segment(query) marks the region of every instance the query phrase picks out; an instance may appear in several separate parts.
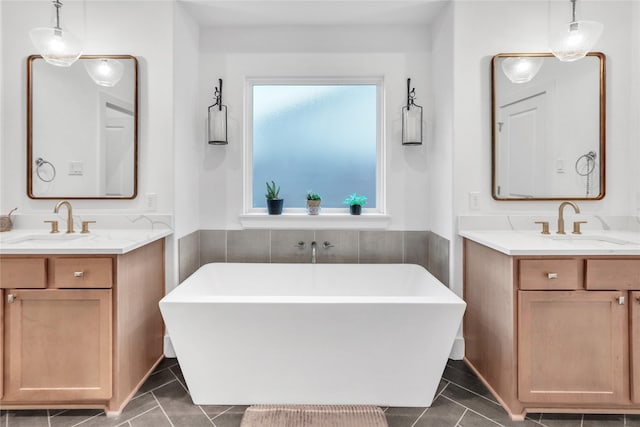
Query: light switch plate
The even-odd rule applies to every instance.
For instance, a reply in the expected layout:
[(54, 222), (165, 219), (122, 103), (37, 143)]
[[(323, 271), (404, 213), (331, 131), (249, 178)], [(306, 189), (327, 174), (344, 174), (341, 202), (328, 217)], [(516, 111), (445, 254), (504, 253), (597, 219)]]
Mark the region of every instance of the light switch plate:
[(472, 210), (480, 210), (479, 202), (480, 192), (479, 192), (473, 191), (475, 192), (469, 192), (469, 209)]
[(82, 176), (84, 173), (84, 162), (82, 161), (70, 161), (69, 164), (69, 175)]

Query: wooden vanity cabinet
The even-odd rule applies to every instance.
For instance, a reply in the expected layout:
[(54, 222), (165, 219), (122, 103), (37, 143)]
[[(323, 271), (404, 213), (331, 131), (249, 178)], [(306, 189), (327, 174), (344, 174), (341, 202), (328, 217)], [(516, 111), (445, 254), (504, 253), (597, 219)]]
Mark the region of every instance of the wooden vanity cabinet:
[(630, 328), (631, 328), (630, 334), (631, 376), (631, 401), (640, 405), (640, 291), (631, 292), (630, 310), (631, 316)]
[(518, 397), (521, 401), (548, 404), (561, 402), (578, 404), (623, 403), (628, 399), (628, 306), (619, 304), (620, 291), (518, 291)]
[(108, 289), (81, 290), (77, 289), (12, 289), (6, 291), (8, 299), (5, 313), (6, 369), (4, 401), (34, 402), (106, 399), (111, 398), (111, 370), (112, 366), (111, 349), (112, 322), (111, 307), (112, 291)]
[(4, 303), (0, 304), (0, 326), (4, 331), (0, 344), (1, 371), (0, 384), (0, 409), (68, 408), (100, 408), (111, 413), (119, 413), (163, 357), (163, 323), (157, 304), (164, 294), (164, 238), (122, 255), (0, 255), (0, 294)]
[(640, 282), (640, 257), (568, 256), (509, 256), (465, 238), (464, 245), (464, 296), (467, 306), (464, 321), (465, 359), (514, 419), (523, 419), (527, 412), (594, 412), (611, 413), (640, 412)]

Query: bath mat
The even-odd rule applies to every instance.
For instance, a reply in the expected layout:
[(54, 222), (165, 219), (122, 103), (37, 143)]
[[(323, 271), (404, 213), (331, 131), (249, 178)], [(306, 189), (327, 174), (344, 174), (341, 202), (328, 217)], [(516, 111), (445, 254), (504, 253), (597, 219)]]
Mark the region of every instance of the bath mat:
[(254, 405), (246, 409), (240, 427), (388, 427), (384, 413), (379, 407), (369, 406), (341, 405)]

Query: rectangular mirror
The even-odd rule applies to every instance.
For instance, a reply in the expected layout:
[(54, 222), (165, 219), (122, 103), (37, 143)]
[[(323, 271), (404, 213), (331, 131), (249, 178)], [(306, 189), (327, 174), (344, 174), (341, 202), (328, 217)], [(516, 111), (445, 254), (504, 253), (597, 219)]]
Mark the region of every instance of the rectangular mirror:
[(492, 60), (492, 187), (494, 200), (591, 200), (604, 198), (605, 193), (605, 56), (601, 53), (589, 53), (585, 58), (572, 62), (562, 62), (549, 53), (506, 53), (495, 55)]
[(68, 68), (49, 65), (42, 57), (35, 55), (27, 59), (27, 192), (31, 199), (134, 199), (137, 194), (137, 119), (138, 115), (137, 74), (137, 59), (129, 55), (83, 56)]

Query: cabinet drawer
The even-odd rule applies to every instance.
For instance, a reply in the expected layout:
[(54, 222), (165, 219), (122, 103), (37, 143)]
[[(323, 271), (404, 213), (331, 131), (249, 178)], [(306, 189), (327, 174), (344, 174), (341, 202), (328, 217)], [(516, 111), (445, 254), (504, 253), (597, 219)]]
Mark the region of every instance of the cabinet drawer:
[(586, 289), (611, 290), (640, 290), (640, 259), (587, 259)]
[(46, 258), (0, 258), (0, 288), (46, 288)]
[(113, 280), (113, 269), (112, 258), (106, 257), (77, 258), (69, 257), (62, 257), (58, 258), (52, 258), (50, 262), (50, 272), (51, 276), (50, 287), (55, 288), (111, 288)]
[(519, 261), (519, 288), (525, 290), (574, 290), (583, 288), (582, 279), (583, 264), (581, 259), (526, 259)]

